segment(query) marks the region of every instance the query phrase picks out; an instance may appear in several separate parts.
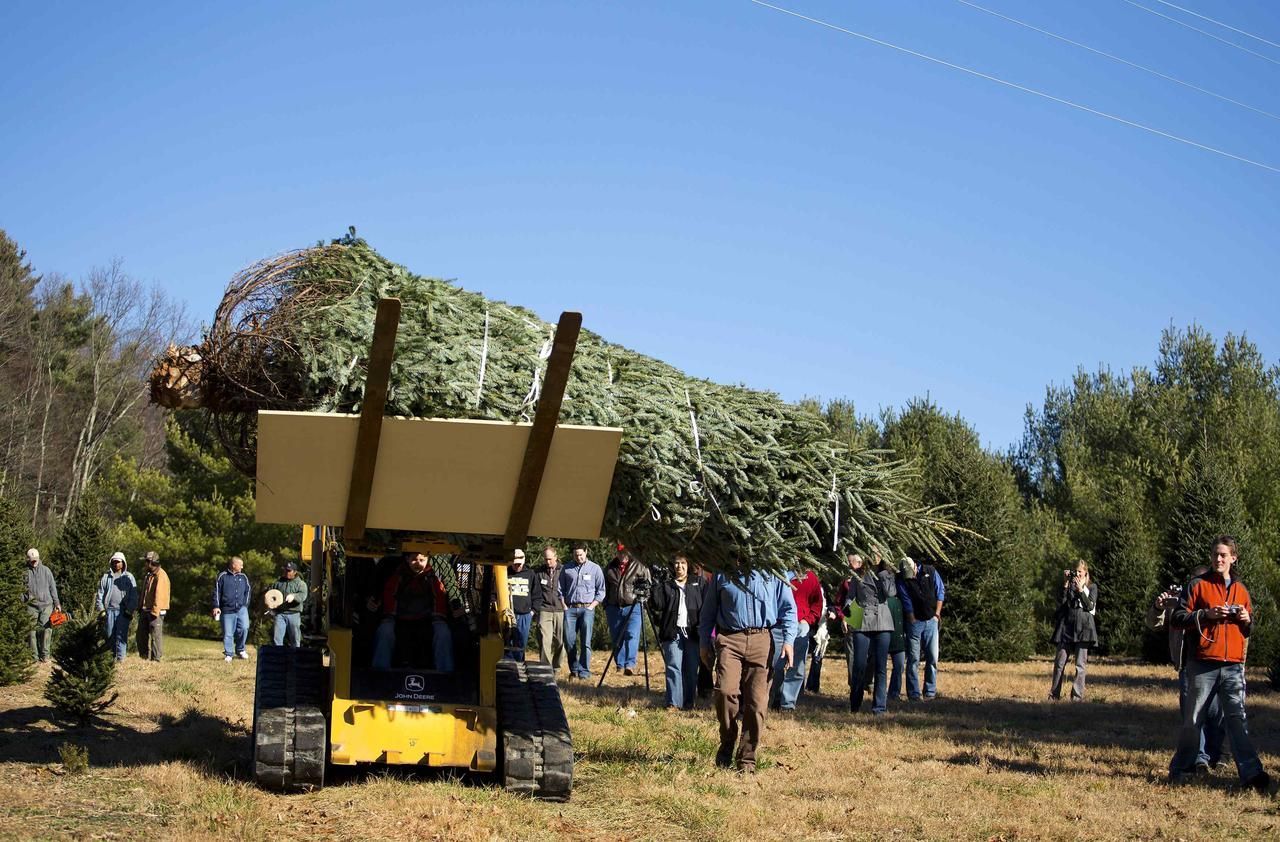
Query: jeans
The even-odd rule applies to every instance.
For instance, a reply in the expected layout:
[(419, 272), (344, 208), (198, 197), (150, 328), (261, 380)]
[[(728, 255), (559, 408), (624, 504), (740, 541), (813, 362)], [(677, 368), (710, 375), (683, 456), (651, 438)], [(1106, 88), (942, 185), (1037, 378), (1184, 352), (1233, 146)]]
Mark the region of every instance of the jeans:
[(635, 668), (643, 624), (643, 606), (636, 603), (629, 606), (606, 605), (605, 609), (611, 637), (611, 641), (617, 652), (614, 665), (619, 669)]
[(783, 655), (781, 640), (775, 639), (774, 668), (771, 685), (770, 706), (785, 710), (794, 710), (795, 706), (804, 686), (805, 678), (805, 661), (808, 650), (810, 625), (803, 621), (798, 623), (798, 630), (794, 643), (793, 665), (787, 669)]
[[(433, 669), (440, 672), (454, 672), (454, 664), (451, 629), (445, 619), (433, 618), (430, 622), (431, 629)], [(373, 669), (386, 670), (391, 668), (397, 640), (397, 620), (393, 617), (387, 617), (382, 620), (376, 631), (374, 653), (371, 665)], [(405, 629), (424, 634), (426, 621), (404, 621), (400, 623)], [(411, 666), (421, 667), (418, 656), (411, 656)]]
[(287, 613), (276, 613), (273, 631), (273, 643), (278, 646), (285, 645), (299, 648), (301, 640), (300, 612), (291, 612)]
[(1081, 701), (1084, 697), (1086, 679), (1088, 652), (1088, 646), (1073, 646), (1059, 645), (1055, 658), (1050, 696), (1055, 699), (1060, 698), (1062, 685), (1069, 654), (1074, 654), (1076, 665), (1076, 671), (1070, 698)]
[(849, 658), (850, 708), (855, 712), (860, 709), (865, 690), (866, 671), (870, 663), (875, 665), (872, 713), (883, 713), (887, 707), (887, 692), (886, 671), (890, 631), (877, 632), (851, 632), (846, 635), (846, 648)]
[[(573, 676), (585, 678), (590, 677), (591, 640), (594, 621), (594, 609), (584, 606), (579, 607), (568, 607), (565, 612), (564, 637), (568, 658), (569, 671)], [(581, 643), (581, 649), (576, 645)]]
[(515, 614), (515, 623), (511, 630), (504, 653), (504, 657), (522, 663), (525, 659), (525, 652), (530, 633), (532, 622), (532, 612)]
[(38, 606), (34, 605), (26, 605), (27, 609), (32, 621), (32, 626), (29, 637), (33, 658), (40, 661), (47, 661), (50, 657), (52, 634), (52, 629), (49, 623), (53, 608), (52, 604)]
[[(1222, 708), (1216, 693), (1211, 696), (1200, 736), (1200, 748), (1196, 764), (1216, 765), (1221, 758), (1222, 748), (1226, 736)], [(1181, 669), (1179, 673), (1179, 696), (1180, 712), (1185, 712), (1185, 707), (1188, 703), (1189, 687), (1186, 669)]]
[(244, 651), (248, 633), (249, 617), (247, 605), (237, 610), (222, 610), (220, 617), (223, 635), (224, 656), (229, 657)]
[(890, 657), (892, 661), (892, 670), (889, 681), (888, 692), (888, 697), (897, 700), (901, 699), (906, 659), (906, 652), (904, 651), (890, 653)]
[(124, 660), (127, 650), (127, 637), (132, 617), (131, 613), (124, 613), (117, 609), (106, 609), (105, 634), (105, 639), (112, 648), (116, 662)]
[(676, 639), (661, 642), (660, 646), (665, 665), (665, 680), (666, 686), (665, 705), (683, 709), (692, 709), (695, 696), (700, 659), (698, 639), (678, 629)]
[(936, 617), (926, 621), (912, 621), (908, 634), (906, 660), (907, 693), (909, 699), (919, 699), (921, 695), (919, 680), (919, 664), (923, 650), (925, 661), (924, 697), (929, 698), (936, 696), (936, 682), (939, 653), (938, 622)]
[(1221, 705), (1226, 733), (1230, 743), (1240, 780), (1246, 784), (1263, 772), (1261, 762), (1248, 734), (1245, 710), (1245, 678), (1243, 665), (1201, 661), (1190, 657), (1184, 669), (1188, 691), (1182, 709), (1182, 720), (1177, 749), (1170, 763), (1170, 776), (1192, 772), (1201, 751), (1201, 736), (1209, 720), (1210, 700), (1216, 695)]

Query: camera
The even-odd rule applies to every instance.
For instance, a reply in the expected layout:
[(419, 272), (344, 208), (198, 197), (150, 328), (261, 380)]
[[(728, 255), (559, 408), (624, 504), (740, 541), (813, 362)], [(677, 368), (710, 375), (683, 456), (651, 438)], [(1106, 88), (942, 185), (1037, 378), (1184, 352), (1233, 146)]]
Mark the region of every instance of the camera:
[(633, 593), (637, 601), (643, 602), (649, 598), (651, 589), (650, 582), (644, 579), (638, 579), (633, 585)]
[(1226, 605), (1226, 612), (1231, 616), (1237, 616), (1241, 613), (1243, 606), (1239, 604)]

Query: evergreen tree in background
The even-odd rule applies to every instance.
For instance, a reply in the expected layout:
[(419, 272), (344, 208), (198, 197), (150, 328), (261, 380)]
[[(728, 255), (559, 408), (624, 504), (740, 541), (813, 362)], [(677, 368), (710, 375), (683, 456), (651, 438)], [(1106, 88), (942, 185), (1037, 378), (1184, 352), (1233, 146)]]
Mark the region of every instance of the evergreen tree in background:
[[(176, 635), (220, 639), (222, 631), (207, 611), (213, 582), (231, 554), (242, 557), (255, 594), (259, 594), (274, 581), (283, 562), (299, 560), (300, 528), (255, 522), (253, 482), (235, 469), (210, 440), (208, 430), (197, 413), (179, 412), (171, 414), (165, 423), (166, 470), (143, 468), (135, 463), (119, 458), (105, 470), (98, 487), (112, 522), (112, 546), (134, 560), (150, 549), (159, 552), (171, 580), (172, 600), (165, 631)], [(251, 635), (266, 635), (270, 624), (252, 623)]]
[(28, 637), (31, 627), (31, 619), (23, 603), (25, 558), (25, 551), (33, 545), (33, 539), (25, 519), (11, 499), (0, 496), (0, 687), (23, 682), (31, 676), (33, 660)]
[(1191, 475), (1171, 516), (1167, 554), (1162, 574), (1171, 581), (1184, 581), (1192, 568), (1211, 563), (1214, 538), (1224, 534), (1234, 537), (1239, 547), (1238, 571), (1243, 578), (1251, 574), (1250, 553), (1252, 546), (1248, 515), (1230, 467), (1202, 450), (1196, 455)]
[(94, 615), (95, 592), (102, 575), (108, 568), (108, 563), (112, 550), (109, 531), (101, 515), (98, 501), (93, 496), (85, 496), (73, 506), (58, 535), (50, 557), (50, 566), (56, 577), (63, 606), (79, 618), (88, 618)]
[(1158, 590), (1160, 564), (1157, 539), (1151, 532), (1136, 507), (1120, 505), (1106, 526), (1100, 543), (1090, 560), (1090, 577), (1099, 587), (1096, 621), (1101, 651), (1108, 653), (1136, 652), (1143, 648), (1146, 636), (1145, 609)]
[(119, 694), (113, 693), (110, 698), (104, 699), (114, 684), (116, 663), (110, 647), (103, 637), (96, 617), (69, 621), (58, 637), (53, 650), (54, 667), (43, 694), (59, 712), (84, 722), (113, 704)]
[(1253, 623), (1250, 636), (1249, 661), (1255, 664), (1280, 664), (1280, 608), (1275, 599), (1280, 583), (1275, 560), (1259, 556), (1250, 518), (1228, 460), (1202, 450), (1196, 454), (1190, 476), (1171, 517), (1165, 571), (1177, 581), (1183, 581), (1191, 569), (1199, 565), (1211, 565), (1214, 538), (1224, 534), (1235, 538), (1239, 549), (1238, 559), (1233, 571), (1248, 588), (1253, 608)]
[[(957, 416), (948, 416), (930, 401), (916, 399), (900, 415), (886, 414), (881, 444), (903, 458), (915, 460), (920, 473), (916, 491), (925, 505), (948, 505), (953, 522), (968, 532), (957, 533), (948, 549), (948, 561), (938, 566), (946, 585), (947, 597), (941, 627), (948, 660), (1014, 661), (1027, 657), (1035, 650), (1035, 581), (1040, 558), (1035, 523), (1024, 507), (1011, 470), (1001, 459), (984, 451), (974, 430)], [(920, 553), (915, 559), (918, 563), (939, 564), (936, 559)]]

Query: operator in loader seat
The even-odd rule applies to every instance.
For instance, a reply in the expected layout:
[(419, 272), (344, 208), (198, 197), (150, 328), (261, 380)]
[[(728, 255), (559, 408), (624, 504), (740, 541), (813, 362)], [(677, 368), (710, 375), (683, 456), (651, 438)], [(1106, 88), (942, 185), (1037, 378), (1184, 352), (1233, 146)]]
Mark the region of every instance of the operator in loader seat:
[(448, 618), (450, 613), (446, 592), (442, 583), (432, 570), (426, 555), (419, 552), (406, 552), (402, 562), (386, 581), (380, 603), (381, 619), (376, 632), (372, 668), (382, 670), (390, 669), (399, 639), (403, 658), (410, 666), (425, 667), (427, 653), (431, 652), (433, 669), (440, 672), (454, 672), (453, 640)]

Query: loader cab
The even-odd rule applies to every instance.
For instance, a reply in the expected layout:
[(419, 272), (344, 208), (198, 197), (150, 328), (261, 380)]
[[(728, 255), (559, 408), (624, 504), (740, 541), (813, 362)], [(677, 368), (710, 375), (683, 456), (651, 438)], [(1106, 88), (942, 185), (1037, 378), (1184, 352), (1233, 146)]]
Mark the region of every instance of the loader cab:
[(401, 543), (409, 548), (379, 556), (355, 555), (347, 557), (344, 574), (334, 584), (341, 597), (335, 600), (330, 624), (351, 630), (350, 697), (377, 701), (478, 704), (480, 695), (481, 638), (494, 626), (492, 566), (476, 563), (457, 548), (408, 540)]

